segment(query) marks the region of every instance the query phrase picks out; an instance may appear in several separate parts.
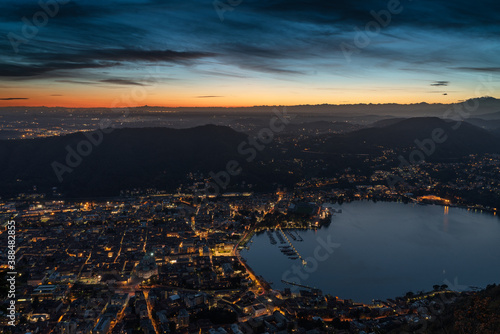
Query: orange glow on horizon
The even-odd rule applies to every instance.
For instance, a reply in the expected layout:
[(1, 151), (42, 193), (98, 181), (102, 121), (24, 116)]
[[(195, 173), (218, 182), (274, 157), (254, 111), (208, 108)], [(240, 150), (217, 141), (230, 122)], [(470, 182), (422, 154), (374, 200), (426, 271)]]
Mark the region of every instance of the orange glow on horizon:
[(51, 98), (32, 98), (20, 100), (0, 100), (0, 107), (47, 107), (78, 108), (131, 108), (144, 106), (172, 108), (185, 107), (211, 107), (232, 108), (262, 106), (273, 106), (314, 105), (330, 104), (335, 105), (377, 104), (416, 104), (424, 102), (430, 104), (442, 104), (457, 103), (461, 101), (457, 100), (442, 101), (436, 100), (425, 100), (421, 98), (405, 99), (378, 99), (375, 101), (371, 101), (364, 99), (348, 101), (332, 99), (316, 100), (301, 100), (294, 98), (278, 98), (271, 100), (267, 99), (263, 101), (259, 98), (251, 99), (240, 99), (238, 103), (232, 99), (224, 99), (224, 102), (216, 102), (215, 99), (205, 99), (213, 101), (201, 102), (194, 98), (164, 100), (148, 99), (142, 102), (136, 103), (115, 103), (116, 98), (97, 97), (93, 96), (91, 99), (78, 97), (72, 98), (61, 98), (57, 99)]
[(430, 95), (415, 89), (396, 91), (390, 89), (372, 90), (367, 86), (351, 87), (341, 90), (322, 90), (308, 86), (274, 86), (259, 83), (239, 84), (223, 86), (216, 84), (212, 85), (208, 83), (205, 87), (168, 86), (146, 87), (128, 87), (124, 86), (116, 87), (62, 85), (49, 83), (45, 85), (11, 87), (0, 92), (0, 107), (37, 107), (41, 106), (50, 107), (83, 108), (118, 108), (147, 106), (170, 107), (225, 107), (229, 108), (261, 106), (300, 105), (319, 105), (323, 104), (342, 105), (365, 104), (414, 104), (424, 102), (431, 104), (435, 103), (450, 104), (473, 97), (465, 91), (460, 95), (446, 96), (434, 94)]

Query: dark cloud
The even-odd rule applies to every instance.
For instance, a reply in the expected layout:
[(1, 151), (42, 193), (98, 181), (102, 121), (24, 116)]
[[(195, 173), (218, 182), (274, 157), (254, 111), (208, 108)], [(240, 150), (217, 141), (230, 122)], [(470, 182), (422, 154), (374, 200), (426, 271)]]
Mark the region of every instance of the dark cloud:
[(249, 76), (240, 74), (223, 72), (221, 71), (214, 71), (202, 70), (198, 70), (195, 72), (202, 74), (210, 76), (217, 76), (233, 78), (249, 78)]
[(250, 64), (240, 64), (240, 67), (244, 69), (249, 69), (255, 71), (274, 74), (287, 75), (304, 75), (307, 73), (299, 70), (274, 67), (271, 63), (270, 65), (262, 64), (252, 64), (248, 63)]
[(291, 55), (292, 48), (289, 50), (285, 50), (278, 48), (274, 45), (269, 47), (252, 45), (247, 45), (240, 43), (230, 43), (221, 47), (226, 53), (239, 56), (240, 57), (255, 57), (262, 58), (281, 59)]
[(212, 96), (208, 95), (206, 96), (197, 96), (197, 98), (214, 98), (225, 97), (223, 96)]
[(110, 67), (118, 65), (117, 63), (102, 63), (92, 62), (84, 63), (64, 62), (54, 63), (42, 63), (34, 65), (22, 64), (24, 65), (4, 64), (0, 64), (0, 77), (11, 77), (26, 78), (43, 75), (49, 72), (60, 70), (73, 70), (95, 68), (101, 68)]
[[(7, 37), (0, 41), (0, 77), (5, 80), (60, 79), (68, 83), (91, 84), (143, 85), (145, 81), (115, 78), (131, 78), (130, 73), (121, 73), (128, 69), (137, 70), (150, 63), (184, 67), (189, 71), (202, 76), (243, 78), (264, 76), (289, 80), (299, 76), (321, 74), (326, 70), (333, 75), (365, 75), (365, 69), (376, 67), (381, 63), (394, 73), (408, 72), (431, 73), (438, 77), (446, 69), (479, 72), (500, 72), (496, 52), (500, 30), (500, 1), (486, 0), (473, 4), (468, 0), (421, 0), (417, 1), (401, 0), (402, 13), (391, 15), (390, 21), (375, 35), (370, 35), (370, 42), (352, 57), (362, 65), (355, 72), (348, 67), (339, 46), (343, 42), (353, 43), (357, 33), (354, 28), (364, 29), (367, 23), (376, 21), (373, 12), (383, 15), (388, 5), (388, 0), (338, 0), (334, 1), (314, 0), (245, 0), (231, 11), (226, 11), (222, 23), (211, 1), (151, 0), (105, 1), (87, 0), (60, 5), (60, 11), (27, 43), (20, 45), (18, 54), (14, 53)], [(23, 24), (21, 17), (31, 18), (41, 8), (35, 0), (5, 0), (0, 3), (0, 34), (6, 36), (10, 31), (21, 35)], [(478, 43), (464, 52), (460, 51), (470, 43)], [(436, 80), (431, 86), (446, 86)], [(209, 62), (216, 65), (210, 66), (201, 66)]]
[[(53, 6), (53, 5), (49, 7), (51, 20), (61, 20), (70, 19), (72, 21), (85, 18), (93, 18), (107, 15), (119, 12), (121, 6), (115, 6), (114, 8), (110, 6), (102, 6), (95, 4), (88, 3), (84, 5), (75, 1), (70, 1), (64, 4), (58, 4), (57, 7)], [(19, 1), (14, 5), (9, 3), (8, 1), (3, 1), (0, 5), (0, 18), (4, 21), (18, 21), (25, 17), (30, 19), (37, 13), (46, 11), (40, 6), (38, 1), (30, 1), (23, 3)], [(45, 3), (52, 3), (49, 1), (39, 1)], [(52, 15), (53, 12), (56, 15)]]
[(372, 1), (359, 1), (355, 3), (344, 0), (340, 0), (333, 2), (329, 1), (313, 0), (309, 1), (305, 4), (303, 1), (295, 0), (288, 1), (284, 0), (263, 2), (256, 0), (247, 2), (250, 8), (263, 14), (276, 17), (283, 18), (293, 21), (305, 22), (319, 24), (330, 24), (349, 17), (349, 21), (366, 21), (369, 17), (369, 11), (362, 9), (365, 4)]
[(79, 55), (76, 55), (76, 58), (87, 59), (92, 59), (114, 61), (127, 61), (134, 62), (138, 61), (155, 62), (185, 63), (192, 60), (209, 57), (213, 57), (217, 54), (210, 52), (184, 51), (183, 52), (168, 50), (151, 50), (129, 49), (106, 49), (104, 50), (95, 50), (87, 52), (83, 52)]
[(187, 51), (181, 52), (169, 50), (152, 50), (130, 49), (109, 48), (101, 50), (97, 49), (93, 50), (83, 50), (76, 53), (51, 53), (35, 54), (28, 56), (28, 60), (39, 61), (49, 61), (53, 63), (68, 64), (73, 64), (77, 63), (86, 64), (94, 64), (98, 63), (107, 64), (113, 66), (118, 65), (122, 62), (151, 62), (186, 63), (196, 59), (215, 56), (215, 53), (205, 52), (193, 52)]
[(449, 85), (449, 81), (435, 81), (429, 85), (433, 86), (447, 86)]
[[(472, 4), (467, 0), (458, 0), (451, 3), (444, 0), (432, 0), (406, 1), (402, 0), (400, 3), (401, 13), (391, 15), (389, 26), (416, 26), (421, 28), (450, 29), (464, 28), (471, 30), (479, 27), (491, 29), (498, 31), (500, 24), (500, 4), (493, 0), (484, 0), (479, 4)], [(367, 23), (375, 19), (371, 12), (381, 13), (388, 9), (388, 0), (361, 0), (357, 1), (343, 0), (330, 1), (312, 0), (305, 2), (301, 0), (275, 0), (269, 1), (247, 0), (246, 3), (248, 7), (265, 14), (294, 21), (305, 22), (324, 25), (333, 25), (348, 28), (353, 25), (364, 27)]]
[(75, 84), (91, 85), (98, 84), (95, 82), (89, 81), (85, 81), (69, 79), (57, 79), (56, 82), (68, 83)]
[(13, 100), (26, 100), (30, 98), (20, 97), (10, 97), (8, 98), (0, 98), (0, 100), (4, 100), (8, 101)]
[(446, 91), (440, 90), (442, 91), (437, 91), (433, 90), (435, 91), (427, 91), (427, 93), (438, 94), (443, 94), (443, 95), (448, 93), (455, 92), (457, 91)]
[(103, 79), (105, 80), (100, 80), (100, 82), (105, 83), (115, 84), (120, 85), (132, 85), (141, 86), (145, 86), (145, 84), (131, 80), (125, 79)]
[(62, 70), (68, 70), (91, 69), (113, 67), (120, 65), (124, 62), (161, 62), (183, 64), (187, 65), (190, 61), (201, 58), (214, 56), (214, 53), (202, 52), (181, 52), (169, 50), (149, 50), (127, 49), (106, 49), (104, 50), (98, 50), (82, 51), (76, 54), (53, 53), (33, 54), (27, 57), (26, 63), (21, 65), (13, 64), (0, 64), (0, 77), (24, 77), (26, 78), (43, 75), (50, 77), (47, 73)]
[(482, 72), (500, 72), (500, 67), (454, 67), (453, 69), (461, 70), (465, 71)]

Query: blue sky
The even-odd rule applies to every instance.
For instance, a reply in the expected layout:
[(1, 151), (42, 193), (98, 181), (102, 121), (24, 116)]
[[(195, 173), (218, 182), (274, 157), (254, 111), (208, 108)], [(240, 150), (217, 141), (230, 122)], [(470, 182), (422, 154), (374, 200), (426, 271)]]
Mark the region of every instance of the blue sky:
[[(60, 0), (51, 18), (37, 1), (3, 0), (0, 6), (0, 102), (4, 105), (29, 105), (108, 106), (113, 100), (135, 88), (141, 87), (148, 95), (135, 101), (139, 105), (233, 105), (397, 102), (401, 103), (426, 102), (452, 102), (474, 97), (476, 88), (486, 76), (491, 83), (491, 95), (497, 96), (500, 70), (500, 3), (493, 1), (428, 1), (424, 0), (386, 1), (257, 1), (253, 0), (181, 1), (140, 0), (132, 1), (76, 1)], [(42, 24), (35, 28), (36, 34), (25, 34), (34, 18), (40, 19)], [(222, 13), (215, 7), (228, 9)], [(367, 26), (376, 32), (366, 32)]]

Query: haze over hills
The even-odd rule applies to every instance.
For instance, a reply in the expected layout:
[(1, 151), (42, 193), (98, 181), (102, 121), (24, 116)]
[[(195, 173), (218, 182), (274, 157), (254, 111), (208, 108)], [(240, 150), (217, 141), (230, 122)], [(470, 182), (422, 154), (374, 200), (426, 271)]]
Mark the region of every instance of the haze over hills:
[[(182, 130), (160, 128), (126, 129), (118, 129), (109, 134), (105, 134), (100, 145), (93, 145), (91, 154), (81, 157), (81, 163), (77, 163), (78, 144), (89, 139), (80, 133), (62, 136), (28, 140), (0, 141), (0, 159), (5, 162), (0, 168), (0, 176), (3, 192), (16, 192), (29, 190), (34, 186), (44, 189), (55, 187), (71, 195), (117, 195), (121, 189), (132, 187), (147, 187), (152, 186), (173, 189), (180, 178), (185, 178), (186, 173), (202, 170), (217, 170), (225, 168), (225, 163), (237, 156), (236, 145), (245, 139), (245, 135), (225, 127), (206, 126)], [(54, 162), (70, 167), (71, 171), (61, 173), (63, 181), (59, 182), (52, 166)]]
[(188, 108), (154, 107), (148, 106), (128, 108), (83, 108), (11, 107), (0, 108), (0, 139), (17, 139), (69, 134), (76, 132), (93, 130), (100, 127), (103, 122), (115, 128), (163, 127), (181, 129), (210, 124), (230, 127), (237, 131), (252, 134), (267, 126), (276, 113), (280, 113), (289, 119), (290, 124), (285, 131), (311, 134), (332, 133), (344, 133), (365, 127), (379, 121), (383, 122), (373, 126), (386, 125), (401, 119), (415, 117), (434, 117), (469, 120), (475, 125), (488, 129), (500, 128), (500, 100), (489, 97), (468, 100), (461, 104), (431, 104), (423, 103), (406, 105), (398, 104), (316, 105), (282, 106), (263, 106), (232, 108)]
[(341, 137), (344, 145), (355, 152), (366, 153), (373, 149), (380, 148), (390, 148), (394, 149), (415, 147), (415, 140), (422, 141), (433, 138), (433, 132), (437, 129), (441, 130), (443, 139), (443, 143), (436, 143), (436, 151), (433, 155), (437, 158), (448, 157), (455, 157), (475, 153), (496, 152), (500, 146), (494, 135), (487, 131), (472, 125), (466, 122), (451, 122), (433, 117), (428, 118), (414, 118), (401, 120), (383, 127), (369, 128), (346, 134), (339, 138), (332, 138), (325, 141), (324, 146), (320, 145), (320, 149), (324, 151), (329, 151), (333, 150), (339, 146), (338, 142)]
[[(280, 185), (289, 186), (298, 181), (321, 174), (332, 175), (346, 168), (361, 168), (363, 159), (359, 155), (379, 155), (384, 150), (389, 149), (402, 152), (417, 147), (415, 140), (423, 141), (433, 139), (433, 130), (442, 129), (441, 139), (447, 137), (443, 142), (435, 143), (435, 152), (428, 156), (428, 160), (451, 159), (474, 153), (500, 153), (500, 140), (492, 133), (464, 122), (456, 129), (457, 123), (435, 118), (411, 118), (381, 127), (368, 128), (343, 134), (327, 134), (311, 137), (296, 144), (292, 142), (273, 143), (258, 151), (249, 143), (249, 136), (226, 127), (210, 125), (188, 129), (142, 128), (117, 129), (103, 137), (101, 144), (92, 146), (92, 152), (78, 163), (74, 153), (68, 159), (68, 152), (76, 150), (80, 142), (89, 139), (81, 133), (39, 139), (0, 141), (0, 160), (7, 162), (0, 166), (0, 183), (5, 186), (0, 190), (3, 195), (32, 190), (34, 185), (45, 192), (55, 187), (67, 196), (118, 195), (120, 190), (138, 187), (155, 187), (159, 189), (173, 190), (187, 180), (188, 173), (203, 173), (206, 178), (209, 172), (225, 171), (229, 160), (237, 161), (243, 172), (232, 179), (229, 189), (237, 189), (243, 184), (258, 184), (262, 190)], [(59, 169), (63, 182), (59, 182), (53, 166), (54, 162), (60, 162)], [(296, 161), (306, 161), (305, 165)], [(318, 164), (318, 159), (324, 162)]]
[[(358, 116), (398, 116), (411, 117), (431, 116), (442, 117), (445, 111), (456, 106), (465, 105), (472, 107), (471, 114), (492, 117), (500, 117), (500, 99), (492, 97), (481, 97), (459, 102), (448, 104), (434, 103), (430, 104), (425, 102), (410, 104), (384, 103), (380, 104), (327, 104), (307, 105), (271, 106), (267, 105), (246, 107), (186, 107), (164, 106), (146, 106), (134, 107), (126, 106), (94, 108), (77, 108), (55, 107), (0, 107), (3, 113), (24, 113), (28, 115), (47, 113), (54, 114), (71, 112), (79, 115), (100, 113), (105, 111), (108, 116), (125, 113), (136, 115), (148, 115), (152, 112), (157, 113), (165, 112), (170, 113), (190, 113), (194, 114), (201, 113), (206, 115), (223, 114), (232, 115), (236, 114), (240, 115), (271, 114), (274, 108), (286, 107), (290, 113), (306, 113), (311, 115), (326, 114), (345, 117)], [(489, 115), (497, 112), (497, 115)]]
[(485, 129), (492, 130), (496, 129), (500, 127), (500, 119), (490, 119), (490, 120), (483, 118), (479, 118), (473, 117), (475, 118), (469, 118), (468, 117), (467, 122), (474, 125)]
[(395, 124), (400, 122), (406, 119), (407, 118), (386, 118), (388, 119), (383, 119), (379, 121), (374, 122), (371, 126), (372, 127), (383, 127)]

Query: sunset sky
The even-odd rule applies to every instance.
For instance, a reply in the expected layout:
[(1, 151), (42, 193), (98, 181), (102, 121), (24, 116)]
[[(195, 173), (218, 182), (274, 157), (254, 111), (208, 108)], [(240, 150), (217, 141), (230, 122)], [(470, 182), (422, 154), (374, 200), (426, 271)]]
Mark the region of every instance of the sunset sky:
[[(156, 0), (100, 1), (88, 0), (77, 1), (59, 0), (58, 9), (52, 6), (44, 11), (36, 0), (2, 0), (0, 6), (0, 106), (38, 106), (103, 107), (149, 105), (174, 106), (228, 106), (322, 104), (453, 102), (478, 96), (477, 88), (484, 79), (491, 82), (493, 97), (500, 97), (500, 5), (498, 1), (441, 0), (369, 1), (222, 0), (168, 1)], [(42, 23), (37, 27), (30, 26), (34, 19)], [(355, 51), (346, 57), (346, 50)], [(367, 26), (373, 31), (365, 33)]]

